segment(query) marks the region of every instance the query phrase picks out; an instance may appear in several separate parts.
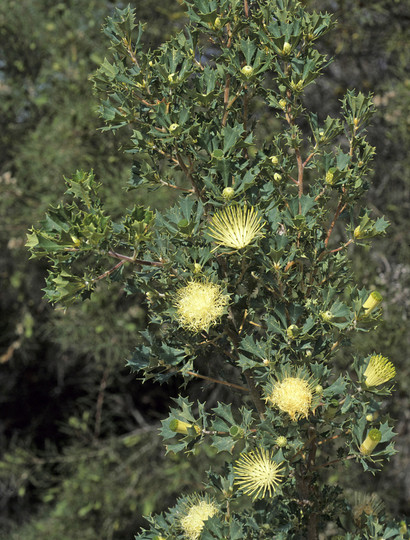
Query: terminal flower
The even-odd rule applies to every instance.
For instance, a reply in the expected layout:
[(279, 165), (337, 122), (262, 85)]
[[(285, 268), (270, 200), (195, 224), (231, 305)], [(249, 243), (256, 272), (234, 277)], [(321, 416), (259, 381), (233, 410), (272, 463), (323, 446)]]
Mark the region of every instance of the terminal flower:
[(266, 493), (271, 497), (275, 491), (277, 486), (281, 481), (282, 473), (282, 466), (274, 461), (270, 452), (264, 449), (258, 449), (247, 453), (242, 453), (240, 457), (235, 463), (234, 467), (235, 479), (235, 483), (248, 495), (253, 496), (253, 500), (265, 497)]
[(228, 295), (223, 294), (221, 286), (207, 281), (190, 281), (187, 285), (179, 289), (176, 296), (176, 317), (182, 326), (193, 332), (207, 331), (209, 327), (215, 324), (222, 315), (229, 299)]
[(386, 358), (381, 355), (372, 355), (370, 359), (364, 374), (365, 379), (365, 383), (367, 387), (378, 386), (390, 380), (394, 377), (396, 372), (393, 363)]
[(211, 220), (209, 227), (209, 235), (215, 239), (221, 245), (236, 249), (241, 249), (247, 246), (257, 237), (261, 235), (260, 231), (263, 226), (261, 223), (261, 218), (253, 207), (235, 205), (229, 206), (215, 213)]
[(292, 376), (287, 374), (282, 378), (272, 384), (272, 390), (266, 398), (268, 403), (278, 407), (283, 412), (288, 413), (291, 419), (295, 421), (302, 417), (307, 418), (311, 407), (314, 393), (314, 385), (311, 380), (300, 375)]
[(187, 539), (192, 540), (196, 540), (200, 537), (205, 521), (209, 518), (213, 516), (218, 512), (218, 508), (216, 504), (211, 498), (196, 496), (188, 499), (184, 502), (181, 508), (180, 526)]

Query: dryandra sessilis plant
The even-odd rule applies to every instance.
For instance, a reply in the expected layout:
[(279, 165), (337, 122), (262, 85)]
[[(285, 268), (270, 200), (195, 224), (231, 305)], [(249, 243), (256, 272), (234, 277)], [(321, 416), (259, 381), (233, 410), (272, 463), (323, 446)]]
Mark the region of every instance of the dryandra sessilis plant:
[[(387, 222), (362, 207), (374, 150), (366, 139), (366, 127), (373, 113), (372, 97), (349, 90), (342, 101), (337, 119), (309, 108), (303, 92), (325, 71), (329, 61), (320, 51), (320, 38), (335, 26), (331, 14), (311, 12), (296, 0), (186, 0), (187, 26), (156, 50), (145, 51), (142, 28), (130, 7), (115, 11), (104, 30), (111, 42), (112, 59), (106, 59), (94, 77), (95, 90), (101, 97), (100, 111), (108, 130), (131, 129), (129, 149), (133, 157), (129, 198), (135, 197), (135, 205), (114, 221), (104, 209), (93, 174), (79, 171), (68, 181), (67, 200), (51, 208), (42, 225), (31, 230), (27, 244), (35, 257), (47, 256), (51, 264), (45, 292), (50, 300), (62, 304), (91, 297), (95, 286), (110, 278), (123, 284), (127, 294), (145, 294), (148, 321), (127, 364), (143, 379), (165, 384), (173, 377), (184, 388), (161, 428), (168, 452), (184, 452), (184, 467), (192, 452), (210, 461), (201, 496), (182, 492), (180, 502), (163, 514), (150, 516), (147, 530), (140, 531), (136, 539), (318, 539), (330, 534), (353, 540), (379, 538), (388, 530), (389, 537), (408, 538), (406, 531), (382, 515), (382, 504), (375, 511), (353, 508), (334, 478), (343, 478), (345, 464), (354, 479), (363, 471), (376, 473), (394, 453), (392, 422), (379, 404), (393, 389), (394, 366), (381, 354), (364, 357), (343, 348), (356, 332), (370, 332), (382, 318), (381, 295), (355, 283), (347, 248), (361, 249), (386, 230)], [(138, 204), (146, 190), (169, 190), (173, 203), (166, 210), (150, 209)], [(191, 380), (206, 381), (203, 397), (194, 403), (189, 394)], [(221, 390), (216, 400), (210, 392), (218, 384)]]

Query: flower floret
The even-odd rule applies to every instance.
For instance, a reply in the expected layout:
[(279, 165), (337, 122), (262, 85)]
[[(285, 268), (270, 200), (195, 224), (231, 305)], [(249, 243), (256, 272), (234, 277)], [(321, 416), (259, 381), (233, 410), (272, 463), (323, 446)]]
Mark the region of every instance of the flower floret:
[(253, 500), (265, 497), (266, 493), (271, 497), (276, 490), (276, 487), (281, 481), (283, 466), (274, 461), (270, 452), (264, 449), (259, 449), (246, 453), (242, 453), (240, 457), (235, 463), (234, 468), (235, 478), (235, 482), (248, 496), (253, 496)]
[(228, 295), (223, 294), (220, 285), (205, 281), (192, 281), (177, 291), (176, 308), (176, 316), (182, 326), (193, 332), (207, 331), (209, 327), (215, 324), (222, 315), (229, 299)]
[(212, 237), (221, 245), (236, 249), (242, 249), (251, 243), (256, 237), (261, 235), (260, 229), (264, 226), (261, 222), (261, 218), (253, 207), (235, 205), (229, 206), (217, 212), (212, 218), (209, 227), (208, 233)]

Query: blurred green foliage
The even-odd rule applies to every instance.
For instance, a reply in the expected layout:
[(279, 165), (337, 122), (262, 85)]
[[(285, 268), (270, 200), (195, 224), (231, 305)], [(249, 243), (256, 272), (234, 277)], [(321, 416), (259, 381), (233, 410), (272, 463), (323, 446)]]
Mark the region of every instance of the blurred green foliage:
[[(0, 4), (0, 237), (0, 372), (2, 409), (7, 411), (0, 424), (1, 434), (0, 490), (1, 494), (0, 538), (10, 540), (50, 539), (55, 540), (132, 538), (141, 522), (141, 515), (170, 505), (175, 492), (193, 490), (196, 479), (187, 472), (196, 469), (177, 459), (165, 468), (155, 429), (172, 389), (138, 384), (122, 365), (135, 342), (135, 332), (145, 324), (144, 303), (126, 300), (113, 283), (105, 294), (97, 292), (93, 301), (65, 312), (51, 309), (40, 297), (46, 268), (30, 260), (23, 248), (28, 227), (42, 217), (47, 206), (59, 199), (64, 190), (63, 176), (69, 176), (77, 169), (94, 169), (109, 210), (133, 205), (129, 194), (115, 187), (125, 185), (130, 175), (131, 157), (123, 152), (129, 135), (102, 133), (89, 77), (108, 53), (101, 27), (105, 19), (120, 2), (102, 0), (54, 2), (46, 0), (3, 0)], [(380, 0), (370, 3), (351, 0), (305, 0), (306, 6), (335, 13), (339, 28), (327, 35), (321, 47), (337, 60), (307, 95), (308, 106), (324, 117), (333, 113), (347, 87), (374, 93), (377, 113), (370, 132), (370, 142), (376, 146), (373, 185), (368, 198), (376, 216), (386, 215), (391, 224), (386, 239), (377, 240), (365, 258), (358, 247), (353, 254), (356, 273), (368, 287), (380, 290), (385, 298), (383, 322), (369, 344), (363, 337), (351, 347), (356, 351), (378, 350), (388, 355), (402, 375), (398, 381), (399, 392), (385, 406), (398, 421), (397, 454), (387, 469), (382, 492), (393, 515), (407, 512), (410, 499), (409, 455), (408, 401), (410, 368), (408, 364), (410, 301), (410, 251), (409, 212), (410, 201), (408, 116), (410, 79), (408, 74), (409, 10), (406, 1)], [(147, 47), (155, 47), (184, 23), (182, 9), (178, 1), (138, 2), (137, 15), (146, 23)], [(379, 480), (348, 477), (336, 471), (349, 485), (355, 481), (373, 490)], [(160, 190), (149, 195), (156, 206), (167, 205)], [(266, 118), (266, 135), (275, 130), (275, 121)], [(351, 358), (339, 358), (345, 365)]]

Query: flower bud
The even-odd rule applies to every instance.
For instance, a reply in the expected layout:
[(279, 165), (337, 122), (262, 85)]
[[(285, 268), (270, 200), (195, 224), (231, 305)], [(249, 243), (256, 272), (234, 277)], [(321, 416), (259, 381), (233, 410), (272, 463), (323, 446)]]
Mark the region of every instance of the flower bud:
[(241, 72), (246, 78), (250, 78), (252, 75), (254, 70), (252, 66), (248, 65), (246, 65), (241, 68)]
[(322, 311), (320, 314), (321, 319), (325, 322), (331, 322), (334, 318), (334, 317), (331, 311), (329, 310), (324, 312)]
[(274, 155), (269, 158), (271, 162), (273, 165), (277, 165), (279, 162), (278, 156)]
[(170, 430), (176, 433), (179, 433), (184, 435), (188, 435), (188, 430), (192, 428), (194, 428), (197, 434), (201, 434), (202, 431), (200, 427), (196, 425), (186, 423), (175, 418), (173, 418), (170, 423), (169, 426)]
[(293, 324), (287, 328), (287, 334), (288, 338), (293, 339), (297, 337), (300, 334), (301, 330), (297, 325)]
[(318, 384), (318, 386), (317, 384), (314, 390), (315, 394), (320, 395), (323, 393), (323, 389), (322, 385)]
[(332, 168), (328, 170), (326, 174), (325, 179), (326, 184), (333, 186), (335, 184), (334, 171)]
[(222, 23), (220, 18), (218, 17), (217, 16), (214, 22), (213, 27), (215, 29), (220, 29), (222, 27)]
[(226, 200), (230, 200), (234, 197), (235, 193), (234, 189), (231, 187), (226, 187), (222, 192), (222, 197)]
[(281, 99), (279, 102), (280, 107), (284, 110), (285, 110), (287, 105), (287, 101), (285, 99)]
[(282, 436), (278, 436), (275, 441), (276, 445), (281, 448), (285, 447), (287, 445), (287, 441), (286, 437)]
[(175, 131), (179, 128), (179, 124), (175, 123), (172, 124), (168, 127), (170, 128), (168, 128), (171, 133)]
[(363, 442), (359, 448), (359, 450), (362, 454), (367, 456), (371, 454), (381, 440), (382, 436), (381, 431), (375, 428), (370, 430), (366, 438)]
[(282, 51), (283, 55), (288, 56), (292, 49), (292, 45), (289, 42), (285, 42), (283, 46)]
[(193, 272), (196, 274), (200, 273), (202, 270), (202, 265), (196, 262), (194, 263)]
[(230, 435), (235, 439), (239, 439), (244, 437), (244, 430), (240, 426), (234, 425), (229, 429), (229, 431)]
[(383, 299), (382, 295), (377, 291), (373, 291), (369, 296), (363, 305), (363, 309), (364, 309), (366, 315), (370, 314), (373, 310), (377, 308), (382, 301)]
[(278, 173), (274, 173), (274, 179), (276, 182), (280, 182), (282, 179), (282, 175)]
[(366, 419), (368, 422), (372, 422), (376, 420), (379, 416), (379, 412), (377, 411), (372, 412), (374, 413), (370, 413), (366, 415)]

